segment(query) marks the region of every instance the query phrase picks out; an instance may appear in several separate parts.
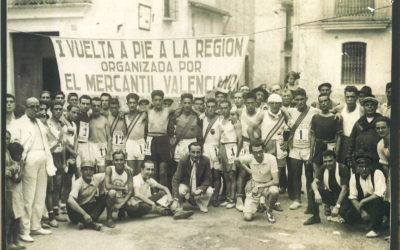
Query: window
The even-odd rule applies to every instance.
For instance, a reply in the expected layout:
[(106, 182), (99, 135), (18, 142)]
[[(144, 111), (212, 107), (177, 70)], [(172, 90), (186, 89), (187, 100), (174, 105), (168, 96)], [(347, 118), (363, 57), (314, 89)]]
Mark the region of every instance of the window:
[(164, 20), (171, 20), (171, 21), (179, 19), (178, 18), (178, 0), (164, 0)]
[(354, 16), (363, 16), (370, 15), (372, 14), (367, 7), (374, 8), (375, 4), (375, 0), (336, 0), (335, 3), (335, 15), (338, 16), (345, 16), (349, 15)]
[(341, 80), (342, 84), (365, 84), (366, 54), (366, 43), (360, 42), (350, 42), (342, 44), (342, 75)]

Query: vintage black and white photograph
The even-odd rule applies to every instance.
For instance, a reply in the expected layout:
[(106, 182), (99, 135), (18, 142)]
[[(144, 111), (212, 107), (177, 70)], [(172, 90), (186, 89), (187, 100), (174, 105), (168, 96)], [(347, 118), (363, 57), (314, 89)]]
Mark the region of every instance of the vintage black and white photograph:
[(397, 178), (392, 178), (398, 170), (394, 154), (393, 126), (397, 108), (392, 89), (398, 88), (398, 80), (393, 77), (392, 55), (394, 31), (395, 1), (389, 0), (7, 0), (4, 5), (3, 70), (2, 116), (3, 206), (3, 249), (55, 250), (216, 249), (366, 249), (394, 249), (393, 233), (394, 204), (397, 200)]

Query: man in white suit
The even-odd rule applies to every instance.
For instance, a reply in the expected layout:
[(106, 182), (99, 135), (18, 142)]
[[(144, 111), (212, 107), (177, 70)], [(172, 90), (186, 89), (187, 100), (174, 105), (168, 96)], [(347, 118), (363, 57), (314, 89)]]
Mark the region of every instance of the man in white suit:
[(38, 99), (31, 97), (26, 100), (26, 113), (20, 118), (12, 122), (9, 128), (11, 135), (13, 141), (18, 141), (24, 148), (22, 157), (24, 166), (24, 175), (22, 179), (22, 185), (24, 200), (24, 214), (21, 219), (21, 233), (20, 238), (27, 242), (33, 242), (33, 238), (29, 235), (42, 235), (51, 234), (51, 231), (41, 228), (41, 218), (45, 205), (45, 201), (47, 181), (47, 175), (54, 176), (56, 171), (50, 151), (46, 135), (46, 129), (42, 122), (36, 118), (39, 110), (39, 103)]

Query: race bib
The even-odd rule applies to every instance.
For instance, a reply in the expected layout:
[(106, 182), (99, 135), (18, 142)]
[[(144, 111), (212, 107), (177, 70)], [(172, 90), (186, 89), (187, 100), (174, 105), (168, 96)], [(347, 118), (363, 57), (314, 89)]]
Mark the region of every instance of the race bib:
[(145, 151), (145, 155), (146, 155), (150, 156), (151, 154), (151, 146), (153, 137), (147, 136), (147, 138), (144, 151)]
[(303, 128), (299, 128), (295, 131), (294, 138), (294, 144), (308, 144), (309, 142), (309, 129)]
[(233, 164), (237, 154), (237, 145), (233, 143), (230, 143), (225, 145), (226, 152), (228, 163), (229, 164)]
[(240, 152), (240, 156), (246, 155), (250, 153), (249, 150), (250, 143), (248, 142), (243, 142), (243, 146)]
[(336, 143), (327, 143), (327, 150), (331, 150), (335, 152), (336, 148)]
[(78, 137), (78, 141), (81, 142), (88, 142), (89, 132), (89, 123), (84, 122), (80, 121), (80, 127)]
[(125, 142), (125, 137), (122, 131), (116, 131), (113, 133), (112, 142), (113, 146), (123, 146)]

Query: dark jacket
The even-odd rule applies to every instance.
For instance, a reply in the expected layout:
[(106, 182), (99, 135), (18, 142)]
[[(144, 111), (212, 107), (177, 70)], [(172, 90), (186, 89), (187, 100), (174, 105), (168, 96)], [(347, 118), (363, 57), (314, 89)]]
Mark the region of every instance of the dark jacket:
[[(179, 184), (185, 184), (189, 187), (192, 168), (192, 166), (189, 154), (182, 157), (178, 164), (177, 169), (173, 177), (172, 182), (172, 186), (173, 196), (178, 198), (179, 194)], [(207, 157), (202, 155), (199, 160), (198, 167), (196, 173), (196, 183), (198, 189), (202, 189), (203, 193), (205, 193), (208, 187), (211, 186), (212, 178), (210, 166), (210, 161)]]
[(350, 145), (349, 145), (346, 158), (347, 162), (351, 161), (352, 162), (356, 153), (359, 151), (370, 154), (373, 158), (374, 156), (374, 161), (378, 161), (379, 157), (377, 151), (377, 144), (381, 138), (380, 138), (375, 129), (374, 122), (382, 114), (376, 113), (371, 123), (368, 122), (365, 115), (361, 117), (355, 124), (352, 130), (350, 137)]

